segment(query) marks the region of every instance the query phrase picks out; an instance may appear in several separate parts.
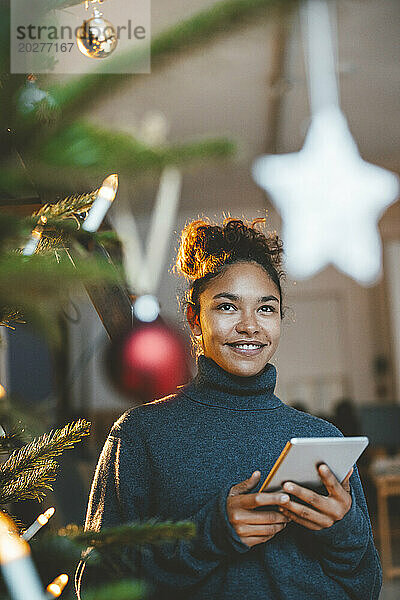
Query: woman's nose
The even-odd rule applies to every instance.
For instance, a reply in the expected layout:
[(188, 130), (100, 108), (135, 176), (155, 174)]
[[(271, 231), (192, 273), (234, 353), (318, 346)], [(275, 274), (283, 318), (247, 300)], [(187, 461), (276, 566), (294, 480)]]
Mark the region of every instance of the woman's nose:
[(254, 315), (245, 315), (247, 316), (242, 316), (241, 320), (237, 323), (235, 328), (238, 333), (247, 333), (253, 335), (259, 332), (259, 326), (256, 319)]

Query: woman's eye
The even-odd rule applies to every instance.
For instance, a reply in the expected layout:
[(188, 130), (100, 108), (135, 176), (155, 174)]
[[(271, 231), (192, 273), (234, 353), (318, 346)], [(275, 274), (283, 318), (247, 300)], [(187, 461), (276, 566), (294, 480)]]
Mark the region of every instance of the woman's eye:
[(262, 310), (262, 312), (275, 312), (275, 307), (270, 305), (265, 305), (259, 308), (263, 309), (267, 309), (266, 310)]
[[(229, 303), (223, 303), (217, 307), (218, 310), (222, 310), (224, 312), (230, 312), (230, 307), (234, 310), (236, 310), (235, 306)], [(276, 311), (275, 307), (271, 305), (263, 305), (265, 306), (260, 307), (261, 312), (267, 313)]]
[(218, 309), (219, 310), (220, 310), (227, 307), (230, 308), (234, 308), (234, 306), (232, 304), (228, 303), (224, 303), (222, 304), (217, 307)]

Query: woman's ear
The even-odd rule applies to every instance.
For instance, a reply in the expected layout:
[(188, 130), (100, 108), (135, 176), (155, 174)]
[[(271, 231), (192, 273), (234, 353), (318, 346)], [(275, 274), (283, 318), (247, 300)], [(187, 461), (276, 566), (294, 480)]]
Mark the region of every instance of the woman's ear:
[(199, 317), (195, 312), (193, 305), (189, 304), (188, 303), (186, 314), (189, 325), (192, 332), (195, 336), (201, 336), (202, 333), (201, 330), (200, 324)]

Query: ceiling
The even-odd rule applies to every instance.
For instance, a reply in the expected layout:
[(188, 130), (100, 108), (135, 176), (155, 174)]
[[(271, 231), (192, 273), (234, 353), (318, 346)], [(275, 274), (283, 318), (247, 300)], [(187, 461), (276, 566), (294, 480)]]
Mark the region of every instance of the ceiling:
[[(295, 10), (281, 22), (276, 16), (226, 34), (204, 47), (175, 58), (172, 62), (148, 75), (132, 76), (112, 100), (96, 101), (90, 119), (136, 135), (144, 114), (157, 109), (166, 115), (170, 126), (169, 141), (183, 141), (201, 137), (229, 136), (239, 143), (239, 153), (234, 161), (217, 162), (185, 171), (181, 211), (186, 214), (227, 210), (237, 211), (246, 208), (262, 210), (266, 205), (265, 197), (252, 180), (250, 173), (251, 163), (256, 156), (266, 151), (287, 152), (296, 151), (301, 147), (310, 117), (299, 17)], [(396, 0), (341, 0), (337, 3), (338, 43), (338, 67), (342, 107), (363, 159), (400, 172), (400, 35), (400, 2)], [(215, 2), (201, 0), (152, 0), (152, 35), (172, 24)], [(120, 195), (131, 200), (137, 213), (147, 212), (155, 187), (136, 189), (133, 181), (121, 182)], [(276, 53), (284, 49), (283, 58), (277, 72)]]

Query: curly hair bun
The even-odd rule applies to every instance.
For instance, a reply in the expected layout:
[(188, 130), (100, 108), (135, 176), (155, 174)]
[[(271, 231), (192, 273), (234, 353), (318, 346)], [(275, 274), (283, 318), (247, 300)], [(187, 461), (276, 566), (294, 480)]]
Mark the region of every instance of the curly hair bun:
[(273, 232), (266, 235), (254, 227), (257, 222), (265, 222), (265, 218), (257, 218), (249, 224), (240, 219), (225, 218), (222, 226), (209, 223), (201, 219), (193, 221), (186, 225), (182, 232), (175, 266), (176, 270), (189, 279), (195, 280), (220, 269), (224, 264), (228, 264), (242, 260), (253, 260), (263, 265), (267, 263), (276, 267), (280, 267), (282, 248), (282, 243), (277, 234)]

